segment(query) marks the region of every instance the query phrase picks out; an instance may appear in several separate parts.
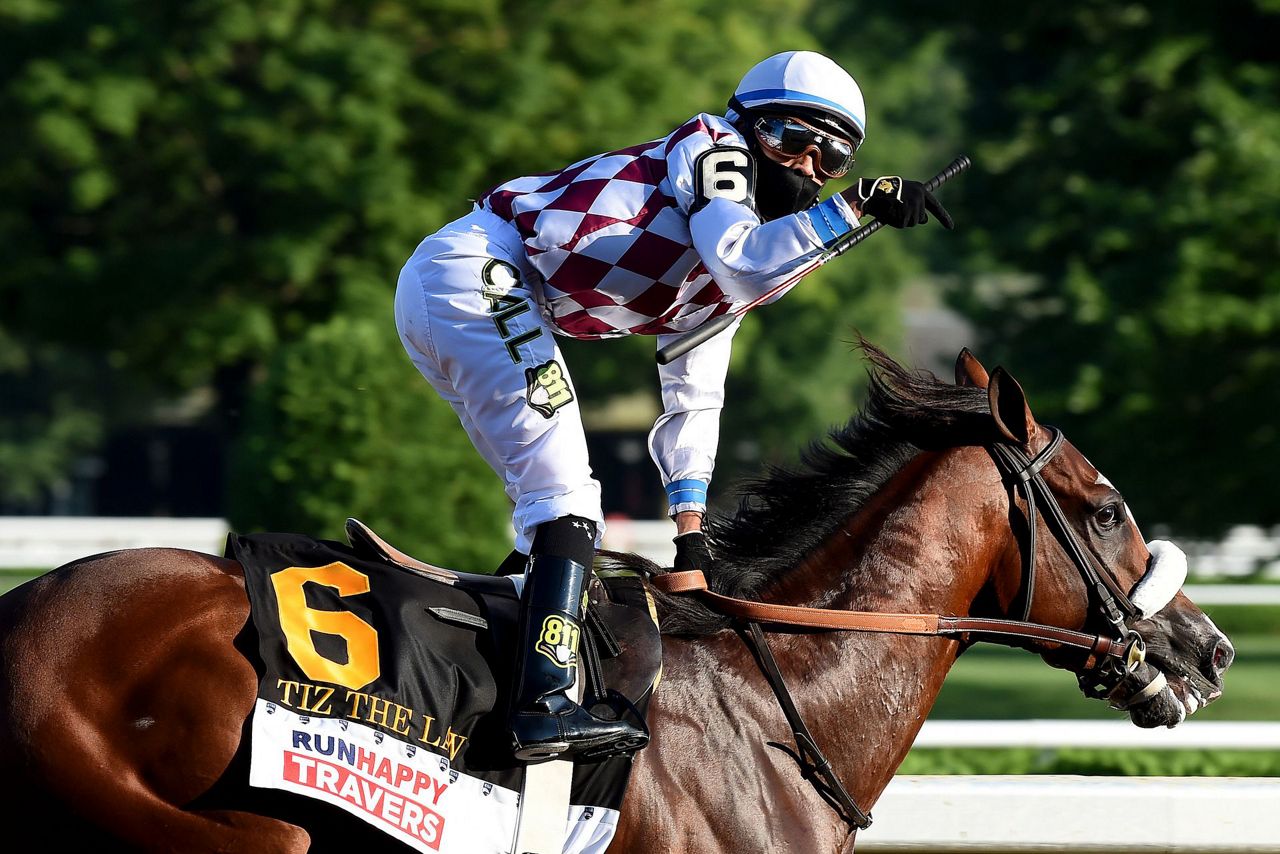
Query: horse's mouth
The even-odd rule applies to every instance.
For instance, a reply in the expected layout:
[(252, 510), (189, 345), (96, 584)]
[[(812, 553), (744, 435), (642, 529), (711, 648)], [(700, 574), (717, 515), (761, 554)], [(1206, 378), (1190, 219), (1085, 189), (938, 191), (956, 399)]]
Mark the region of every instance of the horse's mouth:
[(1178, 700), (1184, 712), (1184, 718), (1190, 716), (1217, 699), (1223, 694), (1221, 684), (1215, 685), (1199, 674), (1187, 674), (1175, 666), (1157, 660), (1156, 665), (1166, 676), (1169, 688)]
[(1186, 613), (1173, 609), (1167, 609), (1151, 619), (1134, 624), (1133, 629), (1146, 639), (1146, 659), (1125, 682), (1135, 686), (1128, 696), (1134, 697), (1150, 684), (1162, 674), (1167, 684), (1147, 702), (1130, 704), (1131, 719), (1140, 727), (1175, 726), (1222, 696), (1224, 675), (1234, 661), (1236, 651), (1224, 634), (1203, 613)]
[(1132, 721), (1140, 727), (1151, 728), (1162, 726), (1172, 728), (1220, 697), (1222, 693), (1221, 681), (1213, 682), (1200, 674), (1188, 671), (1177, 663), (1163, 659), (1158, 656), (1148, 656), (1148, 663), (1152, 669), (1164, 674), (1167, 683), (1163, 689), (1148, 701), (1129, 708)]

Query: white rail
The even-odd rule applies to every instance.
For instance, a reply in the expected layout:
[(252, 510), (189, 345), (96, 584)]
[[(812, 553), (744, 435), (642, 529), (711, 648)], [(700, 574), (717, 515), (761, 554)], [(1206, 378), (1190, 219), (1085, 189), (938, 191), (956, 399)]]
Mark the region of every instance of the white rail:
[(1242, 722), (1188, 721), (1175, 728), (1140, 729), (1126, 720), (1015, 720), (984, 721), (929, 720), (925, 722), (913, 746), (917, 748), (995, 748), (1028, 747), (1042, 748), (1075, 747), (1091, 748), (1280, 750), (1280, 722)]
[(1280, 778), (1125, 778), (1058, 776), (919, 776), (894, 778), (872, 811), (874, 825), (858, 834), (857, 850), (886, 852), (1028, 854), (1032, 852), (1069, 851), (1075, 854), (1129, 854), (1133, 852), (1181, 852), (1188, 854), (1227, 852), (1280, 852)]
[(88, 517), (0, 517), (0, 568), (49, 569), (79, 558), (111, 550), (139, 547), (176, 547), (221, 554), (229, 528), (226, 520), (214, 518)]
[(1184, 593), (1199, 605), (1280, 605), (1280, 584), (1189, 584), (1184, 587)]

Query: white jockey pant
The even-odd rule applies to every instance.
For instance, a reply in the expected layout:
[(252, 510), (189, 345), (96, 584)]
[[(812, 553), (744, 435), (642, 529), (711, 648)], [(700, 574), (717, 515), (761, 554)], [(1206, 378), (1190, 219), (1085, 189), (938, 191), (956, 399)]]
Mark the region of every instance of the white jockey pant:
[(537, 281), (514, 226), (486, 211), (476, 210), (423, 240), (400, 272), (395, 301), (395, 318), (400, 338), (414, 365), (456, 412), (475, 447), (504, 482), (506, 494), (515, 503), (513, 518), (517, 548), (528, 554), (536, 525), (571, 514), (593, 520), (598, 524), (597, 545), (604, 528), (599, 482), (592, 476), (577, 395), (550, 327), (544, 320), (531, 285)]

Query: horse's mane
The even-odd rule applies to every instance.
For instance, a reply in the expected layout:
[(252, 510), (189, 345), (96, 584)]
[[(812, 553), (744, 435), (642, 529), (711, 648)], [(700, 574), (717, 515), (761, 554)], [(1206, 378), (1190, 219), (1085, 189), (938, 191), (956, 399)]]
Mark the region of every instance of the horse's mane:
[[(792, 467), (769, 466), (763, 474), (738, 484), (739, 505), (733, 514), (711, 514), (705, 525), (717, 562), (706, 574), (711, 590), (738, 598), (756, 599), (767, 585), (785, 574), (864, 506), (869, 498), (921, 450), (987, 443), (995, 437), (986, 391), (943, 382), (930, 372), (905, 368), (865, 339), (858, 344), (869, 362), (869, 395), (861, 409), (851, 420), (801, 451), (799, 463)], [(705, 635), (727, 628), (730, 620), (709, 610), (692, 597), (655, 594), (664, 634)], [(625, 566), (652, 572), (657, 567), (640, 556), (614, 554), (609, 557)]]

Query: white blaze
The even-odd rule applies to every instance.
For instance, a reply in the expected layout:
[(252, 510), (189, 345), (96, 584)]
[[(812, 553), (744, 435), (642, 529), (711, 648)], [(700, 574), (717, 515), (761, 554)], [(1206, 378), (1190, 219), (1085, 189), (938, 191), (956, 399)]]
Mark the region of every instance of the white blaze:
[[(1109, 488), (1118, 491), (1111, 481), (1095, 467), (1097, 474), (1095, 481), (1095, 485), (1104, 485)], [(1135, 528), (1139, 527), (1129, 506), (1126, 501), (1123, 505), (1126, 513)], [(1093, 465), (1090, 461), (1089, 466)]]
[(1167, 605), (1185, 582), (1188, 568), (1186, 554), (1173, 543), (1165, 540), (1156, 540), (1146, 544), (1151, 556), (1148, 569), (1141, 580), (1136, 584), (1129, 598), (1144, 620), (1154, 615)]

